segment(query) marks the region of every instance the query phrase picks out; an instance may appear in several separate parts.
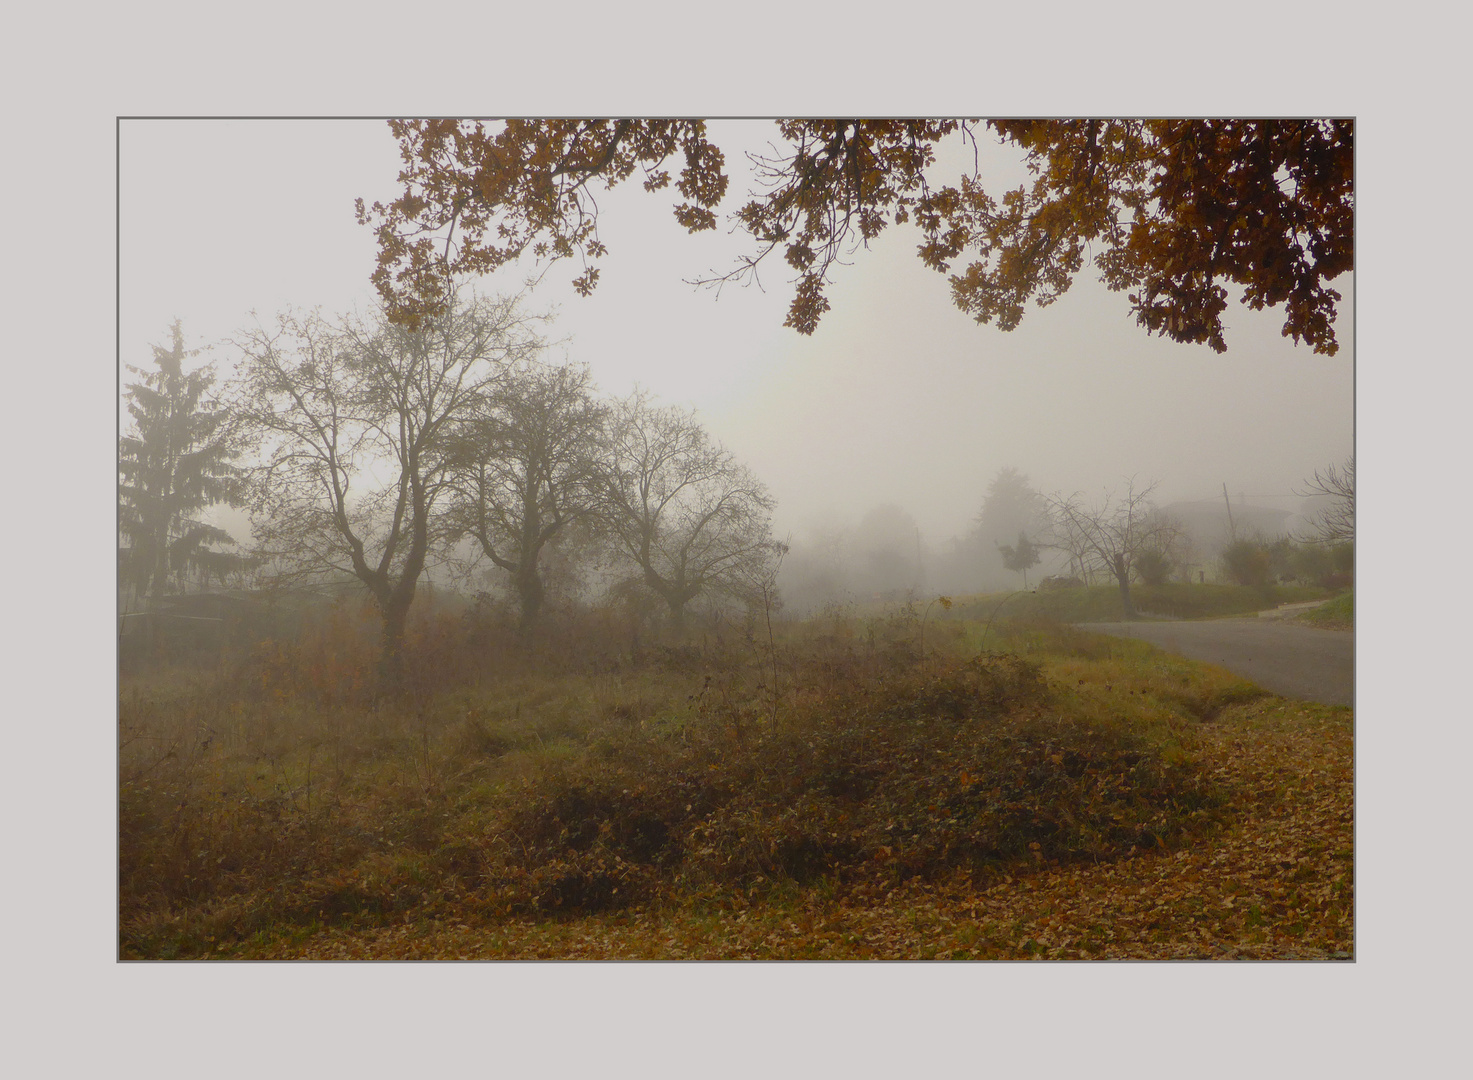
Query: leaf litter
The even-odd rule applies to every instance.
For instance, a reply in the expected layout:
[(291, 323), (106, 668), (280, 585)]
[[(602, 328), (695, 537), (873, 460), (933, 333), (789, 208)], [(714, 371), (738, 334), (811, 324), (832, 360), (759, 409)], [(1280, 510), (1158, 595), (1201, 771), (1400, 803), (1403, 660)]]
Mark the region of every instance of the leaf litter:
[(928, 959), (1337, 960), (1354, 958), (1353, 713), (1347, 709), (1265, 698), (1225, 708), (1193, 732), (1198, 765), (1234, 795), (1222, 828), (1097, 863), (1060, 863), (1036, 858), (978, 877), (965, 870), (940, 879), (911, 879), (879, 892), (813, 886), (662, 901), (574, 917), (493, 915), (474, 902), (442, 903), (431, 918), (409, 914), (401, 925), (357, 928), (334, 926), (220, 948), (217, 957), (274, 960), (919, 960)]

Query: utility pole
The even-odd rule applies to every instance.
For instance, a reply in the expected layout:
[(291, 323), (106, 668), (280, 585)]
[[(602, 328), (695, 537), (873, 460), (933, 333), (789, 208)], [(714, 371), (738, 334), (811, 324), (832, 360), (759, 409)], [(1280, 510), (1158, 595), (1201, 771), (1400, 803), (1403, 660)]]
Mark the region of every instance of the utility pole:
[(1226, 506), (1230, 530), (1230, 541), (1235, 542), (1236, 538), (1235, 526), (1232, 517), (1230, 501), (1225, 481), (1223, 484), (1223, 493)]

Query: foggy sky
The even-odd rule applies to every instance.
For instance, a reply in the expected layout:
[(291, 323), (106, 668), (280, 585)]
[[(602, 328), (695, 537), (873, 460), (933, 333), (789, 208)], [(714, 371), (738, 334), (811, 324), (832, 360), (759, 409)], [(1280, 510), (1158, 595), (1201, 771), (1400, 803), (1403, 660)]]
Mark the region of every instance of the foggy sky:
[[(1130, 477), (1159, 481), (1159, 501), (1217, 498), (1224, 482), (1234, 497), (1286, 497), (1313, 472), (1352, 453), (1354, 349), (1352, 274), (1340, 277), (1339, 354), (1323, 358), (1281, 336), (1280, 311), (1251, 312), (1233, 300), (1225, 314), (1227, 353), (1146, 336), (1130, 317), (1125, 296), (1108, 292), (1085, 266), (1068, 294), (1048, 308), (1029, 307), (1019, 328), (1009, 333), (978, 324), (952, 306), (947, 279), (919, 263), (914, 229), (893, 226), (834, 273), (830, 310), (811, 339), (781, 326), (792, 291), (780, 250), (762, 267), (761, 288), (694, 289), (684, 281), (727, 270), (751, 244), (726, 229), (690, 237), (673, 221), (671, 192), (643, 193), (637, 176), (613, 193), (596, 192), (606, 255), (594, 296), (580, 299), (566, 283), (582, 268), (575, 260), (555, 265), (526, 297), (529, 310), (557, 310), (551, 355), (588, 363), (603, 393), (621, 396), (640, 383), (667, 402), (697, 407), (706, 425), (767, 483), (776, 497), (775, 532), (802, 536), (815, 524), (852, 524), (878, 504), (896, 503), (913, 515), (931, 544), (963, 532), (976, 515), (989, 480), (1004, 466), (1017, 466), (1041, 491), (1096, 495)], [(143, 367), (178, 316), (190, 347), (221, 341), (250, 323), (253, 308), (264, 323), (286, 305), (333, 314), (374, 306), (372, 233), (353, 220), (353, 198), (388, 199), (397, 194), (398, 150), (383, 121), (185, 121), (124, 121), (121, 140), (121, 359)], [(762, 150), (776, 129), (764, 120), (713, 124), (733, 178), (723, 212), (740, 206), (751, 188), (742, 150)], [(990, 191), (1023, 178), (1017, 155), (984, 134), (979, 140)], [(477, 284), (483, 292), (518, 292), (533, 267), (507, 267)], [(960, 157), (933, 173), (938, 183), (956, 183)]]

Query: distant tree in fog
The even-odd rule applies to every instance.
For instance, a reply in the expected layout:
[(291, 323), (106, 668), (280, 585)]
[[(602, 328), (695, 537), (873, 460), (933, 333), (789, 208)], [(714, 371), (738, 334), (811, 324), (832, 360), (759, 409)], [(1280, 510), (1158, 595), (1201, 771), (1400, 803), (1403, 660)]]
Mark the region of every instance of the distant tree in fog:
[(184, 351), (181, 323), (173, 322), (171, 347), (152, 346), (156, 371), (129, 366), (140, 378), (124, 390), (132, 425), (119, 444), (119, 529), (129, 546), (122, 552), (121, 574), (138, 597), (155, 596), (170, 586), (171, 575), (190, 569), (212, 572), (224, 567), (228, 553), (216, 551), (212, 545), (235, 543), (227, 532), (200, 519), (198, 512), (213, 504), (241, 505), (240, 470), (233, 465), (239, 450), (228, 415), (209, 394), (216, 378), (207, 366), (185, 372), (184, 360), (197, 353)]
[(1081, 555), (1088, 568), (1099, 568), (1114, 578), (1119, 588), (1125, 618), (1136, 618), (1130, 594), (1131, 577), (1142, 554), (1167, 550), (1182, 529), (1174, 519), (1160, 513), (1151, 501), (1154, 483), (1138, 490), (1132, 478), (1120, 498), (1108, 492), (1100, 503), (1088, 505), (1078, 493), (1065, 498), (1057, 494), (1047, 500), (1052, 516), (1056, 544)]
[(1038, 547), (1031, 542), (1025, 532), (1019, 530), (1016, 545), (999, 545), (998, 549), (1006, 569), (1016, 572), (1021, 572), (1023, 576), (1023, 587), (1027, 589), (1027, 570), (1039, 563), (1041, 557)]
[(470, 418), (461, 424), (452, 442), (449, 496), (444, 525), (451, 538), (472, 537), (485, 557), (509, 574), (519, 600), (522, 633), (531, 634), (543, 603), (544, 583), (540, 562), (544, 549), (574, 523), (589, 516), (596, 506), (597, 455), (605, 410), (593, 399), (589, 371), (583, 366), (556, 366), (529, 360), (510, 369)]
[(866, 513), (851, 536), (855, 574), (860, 591), (867, 594), (909, 591), (919, 592), (924, 584), (924, 570), (918, 526), (912, 515), (896, 504), (882, 504)]
[(1043, 496), (1032, 488), (1027, 477), (1014, 467), (1004, 467), (998, 471), (989, 485), (973, 531), (973, 538), (978, 549), (986, 554), (983, 566), (984, 584), (999, 580), (992, 574), (998, 564), (990, 553), (1011, 542), (1022, 532), (1036, 539), (1046, 532), (1049, 524), (1048, 505)]
[(1135, 560), (1135, 571), (1140, 580), (1146, 585), (1157, 586), (1165, 584), (1177, 564), (1168, 552), (1162, 548), (1142, 551)]
[(369, 590), (383, 620), (381, 673), (390, 686), (398, 681), (406, 616), (440, 528), (435, 513), (448, 488), (451, 437), (483, 408), (508, 365), (539, 347), (512, 300), (458, 302), (446, 315), (424, 320), (417, 331), (379, 319), (330, 322), (319, 316), (281, 315), (272, 329), (258, 328), (243, 337), (237, 409), (242, 423), (260, 445), (260, 461), (253, 473), (258, 549), (265, 561), (289, 568), (285, 576), (308, 578), (334, 572), (351, 574)]
[(790, 609), (812, 611), (824, 604), (838, 602), (851, 595), (852, 577), (848, 555), (850, 545), (847, 530), (832, 524), (812, 528), (796, 543), (782, 565), (783, 596)]
[(619, 554), (637, 567), (646, 586), (667, 604), (675, 628), (683, 628), (686, 605), (702, 594), (732, 596), (756, 604), (752, 583), (771, 582), (767, 568), (775, 563), (784, 549), (771, 537), (769, 515), (774, 503), (764, 486), (724, 448), (714, 442), (692, 413), (673, 407), (658, 407), (641, 391), (612, 405), (599, 464), (600, 515)]
[(1272, 555), (1267, 545), (1260, 539), (1252, 539), (1240, 537), (1229, 543), (1220, 554), (1225, 575), (1236, 584), (1246, 586), (1262, 586), (1270, 583), (1273, 566)]

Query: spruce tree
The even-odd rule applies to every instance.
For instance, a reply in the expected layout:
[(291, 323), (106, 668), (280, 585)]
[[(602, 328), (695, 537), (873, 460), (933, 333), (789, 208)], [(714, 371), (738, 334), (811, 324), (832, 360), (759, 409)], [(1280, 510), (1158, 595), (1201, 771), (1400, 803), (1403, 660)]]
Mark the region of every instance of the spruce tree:
[(231, 464), (237, 453), (225, 411), (208, 395), (216, 376), (207, 366), (185, 372), (184, 361), (198, 351), (185, 352), (181, 324), (177, 319), (171, 327), (171, 347), (153, 346), (155, 371), (128, 366), (140, 378), (126, 387), (127, 410), (133, 420), (119, 447), (119, 493), (120, 573), (138, 597), (158, 598), (186, 570), (209, 570), (222, 554), (211, 546), (235, 542), (227, 532), (202, 520), (199, 512), (216, 503), (239, 504), (239, 471)]

